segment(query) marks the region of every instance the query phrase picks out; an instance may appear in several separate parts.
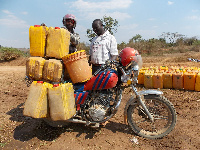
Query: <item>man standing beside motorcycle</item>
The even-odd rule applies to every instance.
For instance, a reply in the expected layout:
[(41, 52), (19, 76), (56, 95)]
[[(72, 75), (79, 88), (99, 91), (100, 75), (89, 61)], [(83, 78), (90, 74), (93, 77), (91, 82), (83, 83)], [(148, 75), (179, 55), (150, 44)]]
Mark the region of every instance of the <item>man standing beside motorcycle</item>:
[(91, 43), (90, 48), (89, 55), (90, 53), (89, 61), (92, 65), (92, 74), (94, 74), (101, 66), (103, 63), (104, 65), (107, 60), (111, 60), (112, 61), (116, 59), (118, 54), (117, 45), (117, 44), (116, 40), (114, 36), (110, 34), (110, 32), (105, 30), (104, 27), (103, 22), (99, 19), (95, 19), (92, 24), (93, 31), (97, 34), (97, 36), (93, 38)]
[(76, 18), (73, 14), (66, 14), (63, 18), (62, 23), (63, 21), (63, 25), (67, 28), (70, 33), (70, 43), (69, 50), (69, 54), (76, 52), (77, 50), (76, 46), (80, 43), (80, 38), (79, 34), (75, 33), (74, 30), (76, 26), (77, 23)]

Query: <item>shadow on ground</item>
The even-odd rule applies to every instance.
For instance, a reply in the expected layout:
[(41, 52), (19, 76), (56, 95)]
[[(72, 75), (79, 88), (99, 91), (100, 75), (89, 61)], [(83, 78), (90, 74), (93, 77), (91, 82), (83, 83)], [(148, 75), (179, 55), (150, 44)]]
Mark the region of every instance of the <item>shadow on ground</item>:
[(67, 126), (63, 127), (53, 127), (49, 126), (46, 122), (41, 119), (36, 119), (29, 117), (24, 116), (23, 113), (23, 107), (24, 103), (22, 103), (15, 108), (7, 112), (7, 114), (11, 116), (10, 120), (19, 122), (23, 122), (21, 124), (17, 126), (14, 130), (14, 134), (13, 136), (15, 140), (23, 141), (27, 141), (32, 139), (32, 138), (36, 137), (41, 140), (48, 141), (52, 141), (58, 138), (62, 133), (67, 132), (72, 132), (77, 133), (76, 136), (77, 137), (81, 136), (83, 134), (85, 135), (85, 139), (92, 139), (95, 135), (97, 133), (103, 128), (110, 130), (114, 133), (119, 132), (127, 133), (128, 134), (132, 134), (132, 132), (128, 127), (127, 125), (110, 121), (104, 127), (100, 126), (99, 128), (92, 128), (83, 124), (73, 123), (69, 123)]

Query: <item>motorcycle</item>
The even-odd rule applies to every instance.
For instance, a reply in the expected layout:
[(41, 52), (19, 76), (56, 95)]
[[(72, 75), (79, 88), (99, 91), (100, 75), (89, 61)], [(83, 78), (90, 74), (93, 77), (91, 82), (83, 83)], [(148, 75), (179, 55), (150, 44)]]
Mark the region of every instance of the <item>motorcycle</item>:
[[(73, 85), (74, 89), (75, 102), (76, 106), (76, 115), (69, 119), (65, 121), (53, 121), (49, 118), (44, 119), (48, 124), (52, 126), (61, 127), (65, 125), (70, 122), (77, 123), (82, 123), (89, 126), (89, 125), (97, 127), (102, 123), (106, 122), (116, 114), (122, 100), (122, 96), (124, 88), (131, 88), (133, 96), (128, 100), (124, 109), (124, 120), (131, 128), (136, 134), (142, 137), (152, 139), (156, 139), (161, 138), (165, 136), (171, 132), (174, 128), (176, 123), (176, 113), (175, 109), (173, 105), (167, 98), (162, 95), (163, 93), (162, 91), (154, 90), (147, 90), (137, 91), (137, 80), (139, 68), (142, 66), (142, 59), (137, 50), (135, 50), (132, 48), (124, 48), (120, 53), (118, 61), (107, 61), (100, 69), (96, 71), (91, 79), (83, 83), (78, 83)], [(128, 86), (124, 86), (125, 83)]]

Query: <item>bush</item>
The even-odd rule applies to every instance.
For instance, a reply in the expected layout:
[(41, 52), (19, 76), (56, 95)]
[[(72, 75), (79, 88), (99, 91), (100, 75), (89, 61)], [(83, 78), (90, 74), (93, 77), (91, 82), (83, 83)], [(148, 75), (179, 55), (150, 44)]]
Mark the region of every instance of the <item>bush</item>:
[(1, 47), (0, 50), (0, 60), (6, 61), (13, 60), (21, 56), (25, 57), (28, 55), (26, 53), (15, 48)]

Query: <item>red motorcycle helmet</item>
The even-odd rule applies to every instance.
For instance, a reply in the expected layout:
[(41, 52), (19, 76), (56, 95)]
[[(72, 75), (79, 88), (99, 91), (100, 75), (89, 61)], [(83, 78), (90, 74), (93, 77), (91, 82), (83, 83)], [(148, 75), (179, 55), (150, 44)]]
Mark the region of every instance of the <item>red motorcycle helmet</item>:
[(139, 55), (139, 52), (133, 48), (129, 47), (127, 47), (123, 49), (120, 53), (120, 59), (123, 66), (127, 66), (131, 61), (135, 61), (135, 57), (133, 57)]
[(74, 21), (74, 25), (73, 28), (75, 28), (77, 23), (76, 17), (72, 14), (66, 14), (63, 18), (63, 25), (66, 26), (66, 20), (69, 19), (73, 20)]

